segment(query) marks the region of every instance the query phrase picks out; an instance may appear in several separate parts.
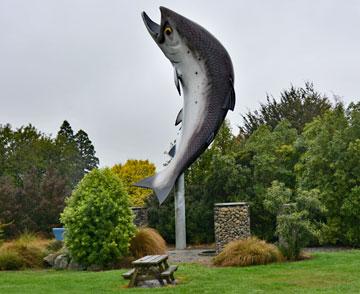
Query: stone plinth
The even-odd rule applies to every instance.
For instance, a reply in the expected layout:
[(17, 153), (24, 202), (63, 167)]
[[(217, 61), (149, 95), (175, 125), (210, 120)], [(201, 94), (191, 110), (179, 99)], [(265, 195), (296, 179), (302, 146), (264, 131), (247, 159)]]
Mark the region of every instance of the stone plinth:
[(144, 227), (148, 226), (148, 212), (147, 208), (143, 207), (131, 207), (132, 210), (134, 214), (134, 224), (138, 227)]
[(243, 202), (235, 202), (233, 203), (219, 203), (215, 204), (214, 209), (214, 221), (215, 235), (216, 251), (217, 253), (221, 252), (225, 245), (233, 240), (244, 239), (250, 236), (250, 220), (249, 207), (247, 203)]

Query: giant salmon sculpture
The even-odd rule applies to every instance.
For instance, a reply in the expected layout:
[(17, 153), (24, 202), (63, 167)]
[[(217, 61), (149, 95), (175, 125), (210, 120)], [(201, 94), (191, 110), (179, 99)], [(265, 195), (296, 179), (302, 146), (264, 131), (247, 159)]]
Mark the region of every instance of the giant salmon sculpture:
[(175, 125), (182, 123), (180, 139), (176, 142), (176, 151), (173, 158), (166, 168), (155, 175), (144, 179), (134, 185), (152, 189), (157, 197), (160, 204), (167, 198), (177, 179), (207, 148), (213, 140), (221, 125), (229, 109), (234, 110), (235, 103), (234, 80), (233, 66), (229, 55), (226, 50), (216, 38), (201, 26), (173, 11), (164, 7), (160, 7), (161, 15), (161, 21), (160, 25), (152, 21), (145, 12), (142, 13), (143, 21), (153, 39), (173, 65), (174, 69), (175, 85), (181, 95), (180, 83), (183, 91), (184, 103), (176, 119)]

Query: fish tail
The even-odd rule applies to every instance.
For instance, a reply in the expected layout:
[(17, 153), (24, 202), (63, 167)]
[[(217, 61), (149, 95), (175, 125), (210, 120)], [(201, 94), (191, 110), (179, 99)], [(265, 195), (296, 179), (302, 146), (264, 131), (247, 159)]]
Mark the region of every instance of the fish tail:
[(143, 179), (133, 184), (135, 186), (145, 188), (152, 189), (158, 200), (160, 205), (165, 201), (172, 189), (175, 183), (175, 179), (174, 181), (167, 182), (163, 181), (160, 180), (161, 176), (161, 172), (154, 175)]

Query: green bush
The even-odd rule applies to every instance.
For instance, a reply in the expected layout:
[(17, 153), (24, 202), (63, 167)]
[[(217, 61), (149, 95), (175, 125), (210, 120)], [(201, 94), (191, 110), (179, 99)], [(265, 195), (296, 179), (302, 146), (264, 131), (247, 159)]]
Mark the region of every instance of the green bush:
[(279, 247), (285, 257), (290, 260), (300, 259), (301, 250), (312, 241), (318, 239), (320, 230), (324, 226), (315, 218), (324, 212), (324, 208), (319, 199), (319, 191), (315, 189), (309, 191), (298, 189), (294, 191), (288, 188), (282, 183), (277, 181), (273, 181), (272, 186), (268, 188), (264, 202), (264, 207), (273, 213), (277, 213), (276, 224), (276, 234), (279, 238)]
[(60, 217), (66, 230), (65, 237), (65, 244), (76, 261), (85, 266), (93, 265), (106, 266), (122, 257), (128, 253), (129, 242), (135, 231), (132, 212), (129, 206), (129, 198), (123, 185), (116, 175), (115, 175), (108, 169), (94, 169), (83, 178), (72, 194), (66, 201), (67, 205)]
[(25, 265), (22, 258), (17, 252), (8, 250), (1, 250), (0, 253), (0, 270), (18, 270), (24, 267)]
[(219, 255), (214, 258), (214, 264), (220, 266), (244, 266), (266, 264), (274, 262), (278, 262), (283, 261), (283, 257), (281, 253), (278, 248), (274, 245), (266, 243), (266, 242), (255, 237), (251, 237), (246, 239), (233, 241), (226, 245), (223, 251)]

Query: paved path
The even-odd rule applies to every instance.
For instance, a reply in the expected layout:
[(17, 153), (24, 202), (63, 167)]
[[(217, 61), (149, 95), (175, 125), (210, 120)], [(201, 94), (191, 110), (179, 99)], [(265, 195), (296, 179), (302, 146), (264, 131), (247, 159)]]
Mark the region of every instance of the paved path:
[(198, 254), (206, 250), (209, 250), (209, 248), (205, 248), (203, 249), (195, 249), (175, 250), (169, 250), (168, 255), (169, 253), (169, 262), (180, 263), (178, 262), (192, 263), (211, 264), (211, 262), (212, 256), (202, 256)]

